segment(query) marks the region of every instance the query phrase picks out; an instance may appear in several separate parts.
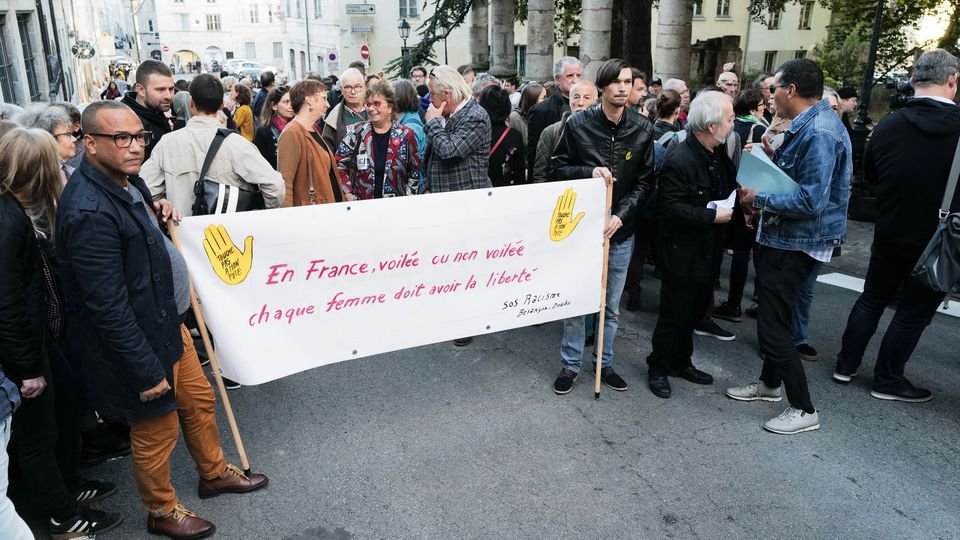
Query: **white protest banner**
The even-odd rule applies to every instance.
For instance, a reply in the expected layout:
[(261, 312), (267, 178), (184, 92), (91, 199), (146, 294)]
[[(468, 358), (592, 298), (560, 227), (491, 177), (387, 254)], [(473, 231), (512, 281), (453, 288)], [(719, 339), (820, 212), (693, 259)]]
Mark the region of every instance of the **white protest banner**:
[(606, 187), (600, 179), (582, 180), (251, 212), (185, 218), (178, 228), (181, 246), (225, 375), (243, 384), (259, 384), (322, 365), (447, 340), (505, 330), (599, 311)]

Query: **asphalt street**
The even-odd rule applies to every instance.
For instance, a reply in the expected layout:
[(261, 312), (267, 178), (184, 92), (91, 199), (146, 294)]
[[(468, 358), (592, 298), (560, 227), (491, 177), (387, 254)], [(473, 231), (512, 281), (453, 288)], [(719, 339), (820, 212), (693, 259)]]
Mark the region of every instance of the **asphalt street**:
[[(174, 481), (184, 505), (218, 525), (218, 537), (243, 539), (510, 538), (702, 538), (907, 539), (960, 538), (960, 369), (957, 365), (959, 318), (937, 314), (908, 365), (906, 374), (914, 383), (934, 391), (934, 400), (925, 404), (884, 403), (868, 395), (878, 338), (871, 343), (860, 377), (847, 387), (829, 380), (846, 319), (858, 293), (818, 282), (810, 325), (811, 343), (822, 353), (819, 361), (805, 364), (815, 405), (821, 410), (821, 430), (792, 437), (762, 432), (761, 423), (781, 412), (787, 403), (740, 403), (725, 398), (724, 388), (756, 380), (760, 370), (755, 322), (721, 323), (738, 334), (732, 343), (696, 336), (694, 363), (717, 378), (713, 386), (701, 387), (673, 378), (674, 397), (662, 401), (646, 390), (646, 359), (656, 315), (659, 282), (649, 276), (644, 281), (644, 310), (623, 313), (615, 347), (617, 369), (632, 387), (622, 394), (605, 388), (599, 401), (593, 399), (593, 374), (584, 372), (568, 396), (555, 396), (551, 385), (559, 370), (560, 322), (483, 336), (464, 349), (443, 343), (319, 368), (261, 386), (243, 388), (230, 394), (252, 467), (271, 476), (269, 488), (257, 493), (198, 500), (193, 462), (181, 443), (174, 456)], [(98, 506), (125, 515), (125, 524), (101, 538), (150, 538), (132, 479), (129, 459), (119, 459), (86, 471), (88, 476), (117, 482), (120, 492)], [(850, 242), (825, 271), (864, 276), (872, 231), (868, 224), (851, 223)], [(232, 461), (238, 459), (222, 412), (223, 445)]]

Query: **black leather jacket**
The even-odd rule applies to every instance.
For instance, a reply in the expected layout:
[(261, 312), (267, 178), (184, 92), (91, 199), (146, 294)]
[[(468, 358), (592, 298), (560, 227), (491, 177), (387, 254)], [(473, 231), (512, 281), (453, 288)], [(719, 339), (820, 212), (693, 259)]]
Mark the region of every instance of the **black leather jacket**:
[(597, 104), (589, 109), (572, 115), (567, 121), (550, 161), (548, 180), (572, 180), (592, 177), (594, 167), (607, 167), (617, 180), (614, 184), (612, 213), (622, 221), (623, 225), (612, 238), (614, 242), (622, 242), (635, 233), (635, 217), (639, 206), (654, 190), (654, 155), (653, 126), (647, 119), (626, 108), (619, 124), (612, 123)]

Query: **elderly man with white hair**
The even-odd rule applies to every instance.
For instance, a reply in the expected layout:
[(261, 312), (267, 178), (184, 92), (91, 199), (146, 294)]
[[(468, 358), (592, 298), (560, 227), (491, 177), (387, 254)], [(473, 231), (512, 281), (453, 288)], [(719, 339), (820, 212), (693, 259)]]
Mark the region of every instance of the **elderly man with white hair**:
[(672, 395), (668, 377), (679, 377), (696, 384), (713, 384), (714, 377), (692, 366), (693, 330), (711, 304), (716, 274), (716, 262), (723, 252), (724, 225), (730, 221), (734, 210), (728, 207), (708, 208), (708, 202), (726, 199), (736, 188), (736, 167), (723, 147), (734, 125), (733, 103), (729, 96), (719, 91), (702, 92), (691, 104), (688, 122), (689, 137), (669, 147), (659, 178), (659, 267), (662, 273), (660, 313), (652, 339), (652, 351), (648, 358), (648, 386), (655, 396), (666, 399)]
[(487, 174), (491, 126), (488, 113), (472, 98), (472, 91), (462, 76), (453, 67), (441, 65), (433, 69), (429, 77), (431, 104), (425, 115), (426, 123), (427, 146), (425, 152), (426, 190), (433, 192), (443, 192), (492, 187)]
[(570, 93), (570, 99), (571, 111), (563, 113), (562, 119), (543, 130), (538, 143), (536, 160), (534, 169), (532, 173), (532, 181), (538, 183), (546, 181), (550, 158), (557, 144), (564, 125), (571, 114), (585, 110), (598, 102), (598, 91), (596, 85), (588, 80), (581, 80), (572, 87)]
[(671, 78), (664, 83), (662, 89), (665, 90), (674, 90), (681, 96), (680, 114), (678, 118), (678, 122), (681, 127), (685, 126), (687, 121), (687, 114), (690, 104), (690, 93), (686, 83), (682, 79)]
[(539, 139), (544, 129), (561, 120), (563, 113), (571, 111), (569, 96), (571, 90), (576, 83), (581, 80), (583, 71), (582, 63), (575, 57), (564, 56), (558, 59), (553, 68), (554, 79), (557, 84), (558, 92), (532, 107), (528, 114), (527, 151), (527, 166), (532, 175), (535, 165), (536, 155)]
[(337, 149), (346, 136), (347, 128), (352, 125), (367, 120), (366, 110), (364, 106), (366, 87), (363, 74), (357, 68), (349, 68), (340, 75), (340, 81), (342, 96), (342, 101), (333, 108), (323, 122), (322, 135), (331, 148)]

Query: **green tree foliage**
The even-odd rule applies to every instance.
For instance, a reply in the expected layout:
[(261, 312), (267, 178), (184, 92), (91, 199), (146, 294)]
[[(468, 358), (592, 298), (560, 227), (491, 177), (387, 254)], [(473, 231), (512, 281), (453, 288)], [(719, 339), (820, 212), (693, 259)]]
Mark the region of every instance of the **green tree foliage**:
[(839, 86), (859, 86), (862, 82), (869, 46), (869, 38), (864, 38), (857, 29), (844, 36), (838, 36), (842, 41), (828, 39), (814, 48), (813, 52), (825, 74), (827, 78), (836, 81)]
[[(419, 42), (409, 50), (406, 56), (396, 58), (387, 63), (384, 70), (392, 76), (400, 75), (403, 70), (419, 65), (436, 65), (433, 52), (434, 45), (443, 40), (445, 36), (440, 33), (439, 28), (445, 23), (448, 32), (463, 25), (472, 4), (471, 0), (424, 0), (424, 9), (428, 2), (432, 2), (435, 8), (433, 15), (424, 20), (415, 30), (415, 34), (420, 37)], [(402, 76), (409, 76), (405, 72)], [(410, 39), (415, 39), (412, 35)]]
[[(869, 47), (875, 16), (877, 0), (817, 0), (821, 5), (830, 9), (834, 16), (828, 38), (816, 47), (818, 58), (827, 58), (833, 71), (829, 73), (832, 77), (852, 84), (858, 72), (862, 78), (862, 67), (857, 71), (845, 60), (840, 57), (845, 53), (856, 54), (860, 47)], [(875, 73), (878, 79), (895, 70), (902, 69), (913, 54), (915, 44), (910, 32), (917, 27), (924, 16), (936, 13), (944, 0), (884, 0), (884, 6)], [(799, 0), (751, 0), (749, 10), (754, 20), (761, 22), (765, 20), (771, 10), (780, 10), (789, 2), (795, 2)], [(960, 15), (960, 0), (948, 0), (953, 23)], [(866, 61), (866, 54), (857, 57), (862, 64)], [(960, 35), (960, 22), (952, 25)], [(956, 39), (952, 47), (956, 50)]]

